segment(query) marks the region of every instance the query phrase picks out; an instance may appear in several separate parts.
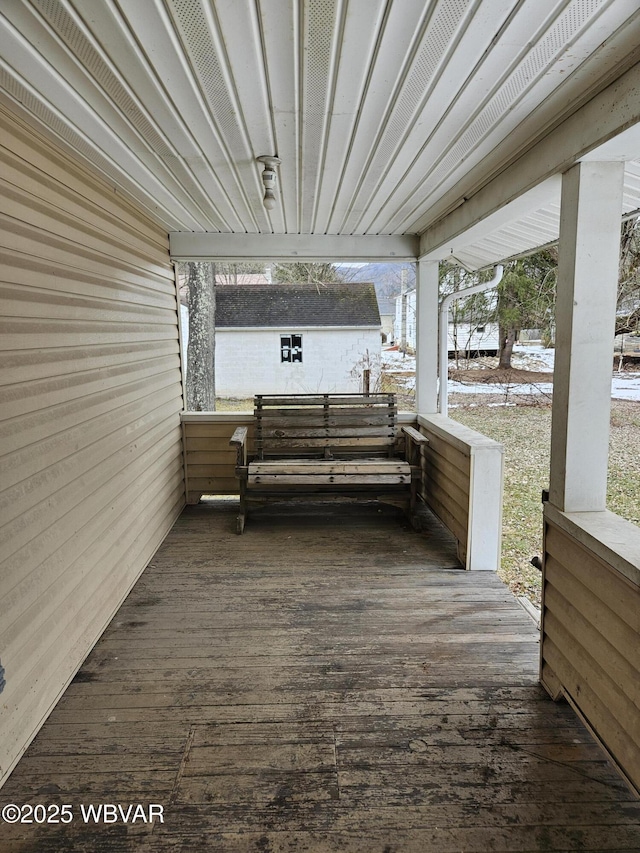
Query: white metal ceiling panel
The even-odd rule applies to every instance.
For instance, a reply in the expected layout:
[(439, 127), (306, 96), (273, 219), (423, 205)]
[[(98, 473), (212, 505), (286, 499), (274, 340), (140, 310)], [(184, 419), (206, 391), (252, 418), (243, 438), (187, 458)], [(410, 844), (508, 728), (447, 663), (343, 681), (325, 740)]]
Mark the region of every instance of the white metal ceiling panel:
[[(204, 97), (228, 162), (238, 175), (245, 214), (244, 219), (245, 231), (270, 230), (265, 209), (261, 204), (262, 193), (251, 144), (249, 130), (245, 124), (230, 63), (230, 58), (215, 10), (207, 4), (195, 3), (191, 0), (167, 0), (183, 49), (191, 67), (195, 83)], [(258, 47), (252, 39), (255, 34), (251, 29), (245, 32), (245, 50), (256, 51)], [(262, 80), (257, 80), (256, 89), (261, 90)], [(258, 114), (258, 126), (264, 125)]]
[(261, 24), (261, 34), (266, 67), (267, 88), (272, 117), (274, 137), (274, 150), (256, 152), (260, 154), (277, 154), (285, 165), (284, 169), (278, 169), (279, 210), (272, 212), (273, 231), (277, 233), (296, 233), (300, 232), (299, 205), (300, 164), (300, 48), (298, 35), (300, 26), (297, 4), (292, 4), (287, 0), (259, 0), (258, 5)]
[(367, 72), (366, 87), (356, 113), (354, 131), (349, 142), (349, 157), (342, 170), (338, 192), (334, 201), (332, 215), (327, 224), (327, 231), (332, 234), (347, 233), (344, 224), (347, 217), (360, 216), (362, 211), (354, 202), (362, 182), (371, 169), (371, 158), (390, 118), (395, 100), (402, 88), (408, 69), (408, 62), (420, 45), (420, 36), (432, 13), (435, 3), (422, 0), (406, 0), (401, 5), (397, 3), (387, 4), (376, 42), (371, 52), (372, 60)]
[[(637, 0), (99, 0), (6, 0), (0, 5), (1, 95), (37, 125), (44, 126), (171, 230), (261, 234), (417, 234), (479, 189), (639, 57), (640, 11)], [(265, 210), (257, 155), (280, 156), (275, 210)], [(501, 234), (510, 247), (525, 240), (518, 230)], [(535, 239), (540, 223), (530, 223), (526, 239)]]
[(326, 142), (323, 159), (318, 164), (319, 190), (317, 195), (312, 226), (312, 231), (329, 231), (336, 198), (344, 193), (343, 177), (345, 168), (352, 154), (352, 142), (369, 83), (369, 69), (373, 61), (387, 5), (384, 0), (353, 0), (343, 6), (342, 35), (329, 113)]
[(390, 164), (404, 147), (407, 133), (423, 110), (437, 73), (446, 61), (448, 51), (455, 42), (459, 30), (463, 25), (466, 15), (475, 5), (467, 0), (439, 0), (426, 21), (415, 53), (411, 60), (407, 75), (392, 104), (386, 124), (377, 140), (365, 173), (358, 188), (352, 211), (340, 228), (347, 233), (358, 232), (358, 227), (369, 207), (371, 198)]
[[(540, 1), (537, 5), (540, 15), (533, 23), (526, 4), (522, 3), (482, 65), (469, 79), (461, 96), (449, 109), (447, 114), (402, 181), (397, 182), (392, 194), (385, 192), (387, 197), (369, 228), (384, 233), (410, 227), (418, 220), (421, 228), (429, 215), (430, 203), (461, 179), (465, 171), (479, 162), (514, 132), (513, 144), (524, 144), (521, 122), (563, 85), (572, 68), (588, 57), (593, 49), (593, 38), (589, 24), (600, 30), (598, 25), (601, 15), (610, 14), (610, 27), (615, 29), (628, 13), (616, 0), (574, 0), (570, 3)], [(493, 78), (495, 84), (483, 100), (476, 80)], [(568, 104), (559, 98), (554, 102), (556, 111), (566, 110)]]
[[(145, 204), (172, 227), (199, 228), (198, 204), (153, 151), (145, 146), (135, 128), (124, 120), (105, 93), (94, 85), (92, 81), (60, 43), (29, 10), (18, 7), (15, 15), (17, 27), (5, 25), (2, 41), (3, 47), (0, 65), (5, 75), (5, 91), (83, 157)], [(37, 34), (38, 51), (23, 38), (19, 28), (27, 18), (27, 26)]]
[(320, 189), (327, 134), (330, 120), (332, 93), (338, 61), (339, 42), (335, 35), (341, 30), (340, 16), (342, 4), (337, 0), (317, 0), (305, 7), (302, 19), (302, 56), (301, 103), (304, 120), (301, 124), (302, 129), (301, 138), (300, 190), (301, 228), (302, 233), (312, 233), (316, 199)]
[[(37, 0), (38, 9), (70, 52), (82, 59), (83, 66), (94, 81), (109, 97), (109, 107), (118, 111), (121, 120), (132, 124), (145, 144), (132, 146), (141, 158), (146, 155), (145, 148), (153, 152), (170, 171), (171, 175), (188, 191), (198, 206), (202, 223), (215, 220), (219, 215), (210, 200), (214, 189), (221, 195), (221, 186), (210, 169), (206, 175), (211, 179), (203, 184), (191, 166), (201, 160), (201, 154), (178, 113), (155, 82), (150, 79), (150, 71), (144, 57), (130, 39), (122, 37), (123, 31), (119, 20), (114, 19), (115, 10), (106, 5), (91, 3), (86, 0), (76, 3), (77, 13), (75, 18), (54, 0)], [(218, 221), (218, 227), (225, 228), (234, 219), (232, 211), (226, 208)], [(100, 40), (93, 41), (90, 30), (85, 27), (83, 16), (89, 20)], [(127, 69), (126, 78), (120, 69)]]

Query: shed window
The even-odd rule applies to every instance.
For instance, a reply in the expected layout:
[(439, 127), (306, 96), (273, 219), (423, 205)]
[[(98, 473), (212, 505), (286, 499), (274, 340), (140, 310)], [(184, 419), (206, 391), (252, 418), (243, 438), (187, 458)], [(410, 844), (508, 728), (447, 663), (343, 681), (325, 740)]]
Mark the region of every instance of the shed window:
[(298, 334), (291, 334), (287, 335), (281, 335), (281, 362), (302, 362), (302, 336)]

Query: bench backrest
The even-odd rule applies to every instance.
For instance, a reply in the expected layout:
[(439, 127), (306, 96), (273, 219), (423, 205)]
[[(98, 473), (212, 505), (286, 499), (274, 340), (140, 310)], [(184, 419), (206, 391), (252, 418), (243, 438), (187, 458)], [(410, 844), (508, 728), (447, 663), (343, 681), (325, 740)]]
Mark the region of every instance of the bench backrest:
[(397, 440), (397, 411), (395, 395), (390, 393), (372, 394), (347, 394), (257, 395), (254, 400), (255, 434), (256, 455), (258, 459), (287, 456), (300, 457), (380, 456), (393, 455)]

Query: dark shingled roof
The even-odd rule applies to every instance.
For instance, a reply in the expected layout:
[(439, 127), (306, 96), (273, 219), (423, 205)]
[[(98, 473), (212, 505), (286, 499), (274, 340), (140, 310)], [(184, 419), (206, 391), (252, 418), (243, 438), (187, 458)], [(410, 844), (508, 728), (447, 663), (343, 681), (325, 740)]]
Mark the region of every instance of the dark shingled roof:
[(381, 322), (374, 284), (358, 282), (354, 283), (306, 284), (222, 285), (216, 288), (216, 327), (274, 327), (286, 329), (307, 326), (379, 326)]

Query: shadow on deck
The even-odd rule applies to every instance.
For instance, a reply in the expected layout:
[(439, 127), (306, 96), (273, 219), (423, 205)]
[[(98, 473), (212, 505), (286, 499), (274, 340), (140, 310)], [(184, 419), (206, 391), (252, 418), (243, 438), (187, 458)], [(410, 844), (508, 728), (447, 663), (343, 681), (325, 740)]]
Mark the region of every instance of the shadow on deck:
[[(21, 852), (176, 851), (404, 853), (514, 851), (640, 851), (640, 807), (567, 705), (552, 703), (537, 684), (538, 636), (531, 620), (493, 573), (465, 573), (457, 567), (453, 542), (431, 516), (416, 534), (394, 508), (337, 504), (321, 513), (299, 507), (268, 508), (253, 515), (242, 538), (234, 534), (236, 505), (224, 502), (187, 508), (1, 792), (0, 803), (72, 804), (72, 823), (1, 826), (0, 850)], [(161, 804), (165, 822), (124, 821), (85, 823), (80, 806), (106, 804)]]

